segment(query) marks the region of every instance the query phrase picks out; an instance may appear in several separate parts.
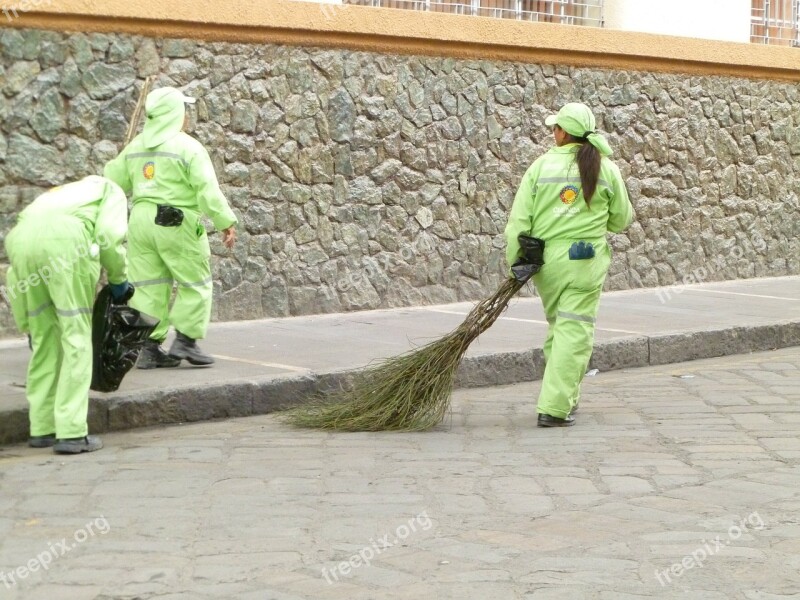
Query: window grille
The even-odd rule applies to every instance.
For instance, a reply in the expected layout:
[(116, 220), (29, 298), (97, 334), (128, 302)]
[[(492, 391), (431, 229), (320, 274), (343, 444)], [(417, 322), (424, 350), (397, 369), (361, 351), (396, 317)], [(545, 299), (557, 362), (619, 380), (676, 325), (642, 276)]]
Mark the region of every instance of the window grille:
[(765, 44), (791, 46), (798, 46), (798, 21), (800, 14), (800, 0), (753, 0), (751, 24), (751, 42)]
[(603, 26), (603, 0), (342, 0), (346, 4), (351, 4), (376, 7), (395, 8), (478, 16), (600, 27)]

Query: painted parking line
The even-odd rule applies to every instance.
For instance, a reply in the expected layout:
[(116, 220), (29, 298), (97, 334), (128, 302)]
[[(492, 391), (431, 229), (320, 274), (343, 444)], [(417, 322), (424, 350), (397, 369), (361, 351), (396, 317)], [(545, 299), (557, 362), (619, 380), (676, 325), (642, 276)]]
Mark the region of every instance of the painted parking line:
[[(505, 317), (501, 316), (498, 320), (502, 320), (535, 324), (548, 325), (547, 321), (536, 320), (532, 319), (526, 319), (511, 317)], [(599, 327), (595, 327), (596, 332), (597, 331), (631, 334), (636, 335), (644, 335), (640, 332), (636, 331)], [(455, 311), (451, 311), (440, 309), (427, 309), (431, 312), (458, 315), (466, 317), (467, 313)]]
[(227, 361), (258, 366), (273, 368), (304, 374), (311, 373), (310, 369), (288, 365), (277, 363), (265, 362), (239, 358), (216, 354), (211, 355), (215, 358)]
[(748, 293), (706, 289), (692, 289), (687, 287), (684, 291), (687, 291), (699, 293), (712, 293), (759, 298), (772, 299), (786, 301), (793, 301), (797, 302), (799, 298), (792, 298)]

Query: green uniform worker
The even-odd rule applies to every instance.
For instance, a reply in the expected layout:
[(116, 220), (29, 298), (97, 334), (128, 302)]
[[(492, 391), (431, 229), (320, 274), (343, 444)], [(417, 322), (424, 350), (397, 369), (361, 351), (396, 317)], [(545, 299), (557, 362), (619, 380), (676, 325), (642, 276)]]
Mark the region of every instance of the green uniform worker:
[(26, 394), (30, 405), (30, 445), (36, 447), (53, 447), (57, 453), (70, 454), (98, 450), (103, 444), (96, 436), (87, 436), (88, 393), (92, 376), (92, 309), (101, 266), (106, 268), (114, 297), (121, 298), (128, 290), (124, 242), (127, 230), (127, 203), (124, 193), (115, 183), (94, 175), (77, 182), (55, 188), (40, 196), (20, 213), (17, 224), (7, 236), (5, 243), (13, 271), (4, 294), (10, 299), (17, 323), (21, 330), (30, 332), (33, 351), (28, 370)]
[(586, 105), (571, 102), (545, 121), (553, 130), (556, 146), (535, 161), (526, 172), (516, 195), (505, 232), (507, 240), (507, 261), (510, 267), (520, 256), (520, 247), (517, 237), (522, 232), (545, 241), (544, 266), (533, 278), (549, 324), (544, 350), (546, 365), (538, 403), (538, 425), (547, 427), (573, 425), (573, 413), (580, 399), (580, 386), (592, 353), (595, 323), (601, 291), (610, 265), (611, 253), (606, 240), (606, 231), (621, 232), (631, 223), (633, 211), (619, 168), (608, 157), (612, 152), (605, 138), (595, 132), (595, 117)]
[[(212, 305), (212, 285), (209, 242), (200, 215), (210, 216), (215, 227), (224, 232), (223, 244), (230, 249), (235, 242), (237, 220), (220, 189), (210, 157), (199, 142), (182, 131), (186, 122), (185, 104), (195, 102), (174, 88), (161, 88), (150, 93), (145, 102), (146, 121), (143, 131), (113, 160), (106, 165), (104, 174), (132, 195), (133, 206), (129, 226), (129, 265), (132, 283), (138, 290), (130, 305), (161, 320), (139, 359), (138, 368), (175, 367), (184, 359), (195, 365), (210, 365), (214, 359), (200, 350), (195, 341), (206, 336)], [(168, 354), (160, 347), (167, 335), (170, 323), (175, 327), (177, 336)], [(169, 305), (174, 283), (177, 283), (177, 295), (171, 311)]]

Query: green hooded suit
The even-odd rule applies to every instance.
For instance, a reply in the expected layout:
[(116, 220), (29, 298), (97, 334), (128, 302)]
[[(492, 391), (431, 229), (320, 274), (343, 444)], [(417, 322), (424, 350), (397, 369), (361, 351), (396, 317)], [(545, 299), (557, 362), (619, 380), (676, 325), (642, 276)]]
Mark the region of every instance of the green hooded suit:
[(538, 412), (562, 419), (566, 418), (579, 403), (580, 387), (592, 353), (595, 323), (602, 289), (611, 262), (611, 252), (606, 240), (606, 233), (623, 231), (633, 219), (633, 210), (619, 169), (607, 156), (611, 151), (605, 139), (594, 131), (594, 117), (585, 105), (569, 104), (559, 111), (558, 120), (548, 119), (547, 126), (559, 125), (575, 137), (586, 137), (602, 154), (598, 186), (589, 206), (584, 199), (576, 157), (581, 144), (573, 143), (553, 148), (534, 162), (526, 172), (516, 195), (505, 232), (507, 243), (507, 261), (510, 267), (520, 255), (519, 234), (524, 233), (545, 240), (544, 265), (533, 279), (549, 325), (544, 350), (546, 364), (538, 405)]
[[(237, 221), (219, 187), (212, 162), (206, 150), (197, 140), (182, 132), (185, 114), (185, 102), (194, 102), (175, 88), (161, 88), (148, 95), (145, 108), (147, 118), (143, 132), (128, 145), (119, 156), (106, 165), (104, 174), (132, 196), (133, 205), (129, 227), (129, 263), (131, 282), (138, 290), (129, 305), (160, 320), (160, 324), (151, 337), (160, 343), (166, 337), (170, 323), (189, 338), (200, 339), (206, 336), (212, 305), (212, 285), (209, 242), (201, 218), (202, 214), (210, 217), (216, 229), (223, 230), (235, 225)], [(155, 223), (158, 205), (181, 209), (184, 221), (178, 226), (162, 226)], [(175, 282), (178, 294), (170, 312), (169, 302)]]
[(88, 393), (92, 375), (92, 309), (101, 266), (107, 270), (110, 284), (121, 284), (127, 280), (124, 241), (127, 229), (127, 203), (124, 193), (115, 183), (93, 175), (77, 182), (55, 188), (40, 196), (20, 213), (17, 223), (4, 241), (11, 265), (4, 294), (10, 301), (15, 319), (21, 331), (30, 333), (33, 351), (28, 370), (26, 394), (30, 405), (30, 436), (56, 435), (58, 439), (80, 438), (87, 435)]

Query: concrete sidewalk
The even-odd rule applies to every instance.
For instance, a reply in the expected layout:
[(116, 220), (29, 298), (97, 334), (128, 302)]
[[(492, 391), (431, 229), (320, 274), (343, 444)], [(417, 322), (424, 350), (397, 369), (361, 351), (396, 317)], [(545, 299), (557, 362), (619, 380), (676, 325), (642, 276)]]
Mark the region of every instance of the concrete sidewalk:
[[(92, 393), (89, 424), (93, 432), (266, 413), (299, 402), (315, 393), (341, 384), (349, 375), (372, 360), (392, 356), (433, 340), (459, 326), (474, 303), (213, 324), (203, 347), (219, 361), (213, 368), (189, 368), (131, 372), (118, 392), (111, 394)], [(591, 368), (606, 370), (664, 364), (800, 345), (800, 276), (736, 281), (606, 293), (602, 298)], [(465, 387), (516, 383), (540, 378), (543, 370), (542, 346), (547, 326), (538, 298), (516, 299), (493, 327), (474, 343), (460, 369), (457, 385)], [(18, 442), (27, 439), (27, 412), (23, 386), (29, 352), (23, 340), (0, 341), (0, 443)]]

